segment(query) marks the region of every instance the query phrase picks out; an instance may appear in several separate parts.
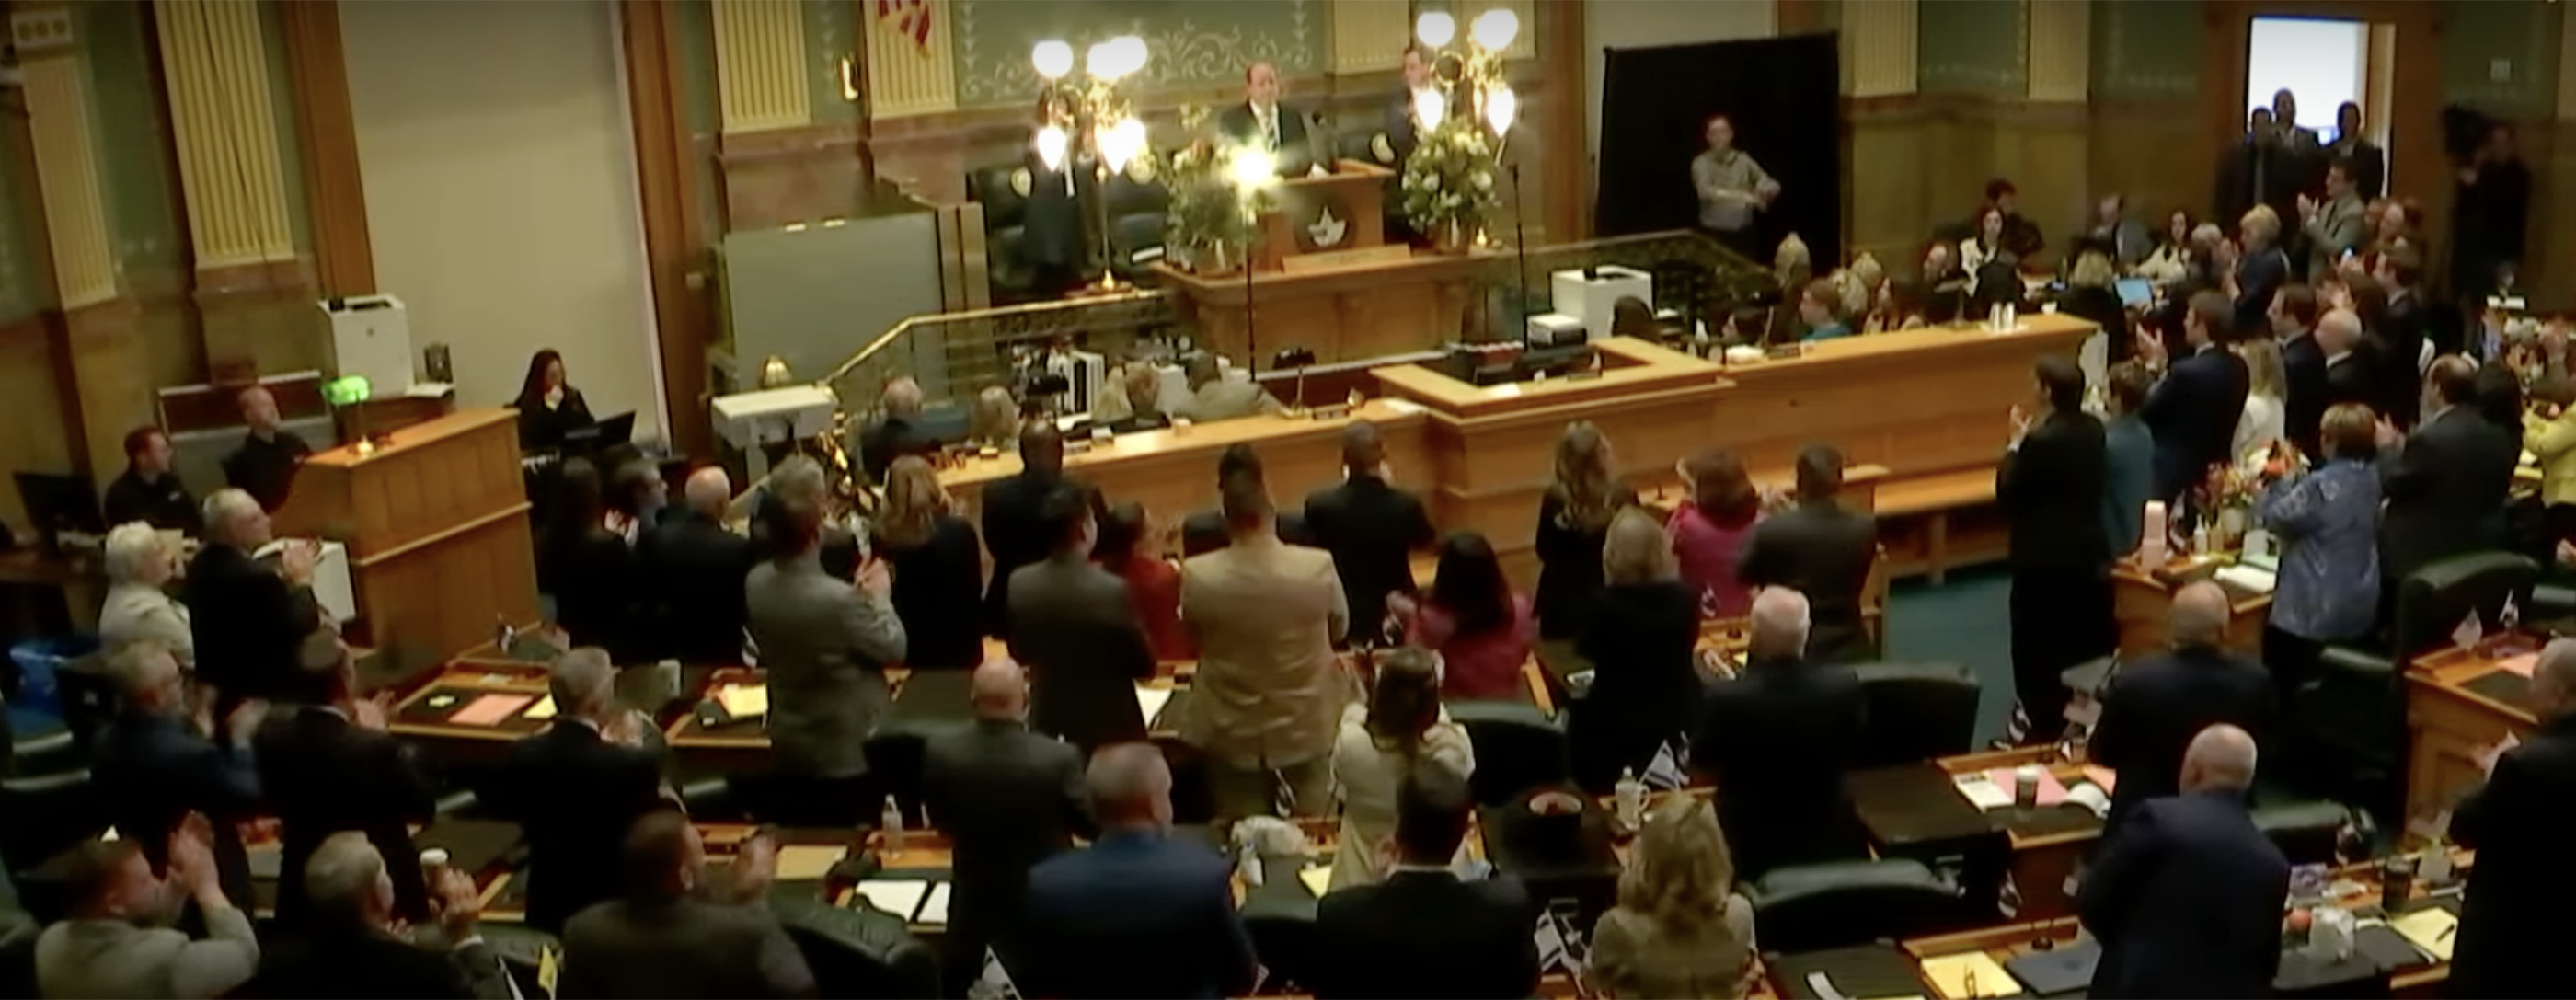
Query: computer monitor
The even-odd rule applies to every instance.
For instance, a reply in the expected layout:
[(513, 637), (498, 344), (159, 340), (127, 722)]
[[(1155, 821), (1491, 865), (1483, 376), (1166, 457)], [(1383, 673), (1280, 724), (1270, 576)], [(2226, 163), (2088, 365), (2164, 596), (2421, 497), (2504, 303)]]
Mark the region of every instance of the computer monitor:
[(15, 484), (36, 534), (48, 548), (57, 547), (59, 532), (68, 531), (104, 536), (106, 529), (99, 501), (88, 482), (75, 476), (20, 471), (14, 473)]
[(631, 442), (636, 416), (635, 411), (627, 411), (566, 432), (564, 446), (567, 451), (591, 452)]
[(2116, 280), (2115, 287), (2124, 307), (2137, 308), (2145, 308), (2151, 306), (2153, 299), (2153, 284), (2148, 278), (2124, 277)]

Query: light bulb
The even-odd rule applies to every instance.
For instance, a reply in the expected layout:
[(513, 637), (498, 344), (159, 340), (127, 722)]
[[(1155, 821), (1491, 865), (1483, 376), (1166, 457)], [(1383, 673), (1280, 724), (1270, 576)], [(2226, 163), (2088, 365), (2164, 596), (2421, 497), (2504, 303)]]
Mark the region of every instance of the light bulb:
[(1442, 92), (1435, 87), (1426, 87), (1415, 94), (1414, 109), (1419, 127), (1426, 132), (1436, 129), (1444, 119), (1446, 110), (1446, 100)]
[(1090, 46), (1085, 59), (1085, 71), (1092, 78), (1103, 81), (1114, 81), (1121, 75), (1118, 69), (1118, 54), (1112, 42), (1104, 41)]
[(1500, 52), (1507, 49), (1516, 36), (1520, 26), (1516, 12), (1508, 8), (1495, 8), (1477, 16), (1471, 27), (1471, 36), (1476, 44), (1489, 51)]
[(1241, 146), (1234, 151), (1228, 165), (1229, 178), (1237, 187), (1250, 188), (1262, 186), (1275, 180), (1276, 170), (1276, 159), (1270, 151), (1256, 146)]
[(1129, 161), (1144, 147), (1146, 137), (1144, 123), (1130, 116), (1095, 132), (1095, 139), (1105, 166), (1113, 174), (1123, 172)]
[(1487, 121), (1497, 135), (1508, 133), (1515, 119), (1517, 110), (1517, 95), (1509, 86), (1499, 83), (1486, 92), (1484, 109)]
[(1060, 79), (1072, 70), (1074, 58), (1070, 44), (1060, 40), (1046, 40), (1036, 43), (1032, 52), (1032, 66), (1041, 77), (1051, 81)]
[(1443, 48), (1455, 39), (1456, 31), (1456, 21), (1450, 14), (1440, 11), (1424, 12), (1417, 20), (1416, 37), (1426, 46), (1433, 49)]
[(1117, 75), (1123, 77), (1140, 72), (1147, 64), (1147, 48), (1143, 39), (1132, 34), (1111, 39), (1109, 43), (1116, 56)]
[(1035, 136), (1035, 147), (1041, 161), (1049, 171), (1061, 171), (1065, 160), (1069, 139), (1064, 129), (1059, 126), (1050, 124), (1039, 129)]

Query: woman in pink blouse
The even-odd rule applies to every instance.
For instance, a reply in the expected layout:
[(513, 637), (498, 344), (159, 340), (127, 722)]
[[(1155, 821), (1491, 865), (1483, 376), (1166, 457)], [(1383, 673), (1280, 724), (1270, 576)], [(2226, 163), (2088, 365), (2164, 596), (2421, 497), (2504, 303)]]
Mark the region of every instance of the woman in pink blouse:
[(1713, 448), (1694, 455), (1677, 466), (1688, 496), (1665, 527), (1679, 561), (1681, 582), (1700, 597), (1703, 618), (1740, 618), (1750, 613), (1750, 592), (1737, 576), (1741, 558), (1761, 509), (1761, 499), (1740, 460), (1732, 452)]
[(1448, 535), (1440, 544), (1435, 579), (1427, 597), (1419, 601), (1392, 594), (1389, 604), (1403, 621), (1407, 643), (1439, 653), (1444, 665), (1443, 697), (1469, 699), (1509, 698), (1517, 694), (1523, 665), (1529, 660), (1536, 626), (1529, 599), (1513, 593), (1487, 538), (1469, 530)]

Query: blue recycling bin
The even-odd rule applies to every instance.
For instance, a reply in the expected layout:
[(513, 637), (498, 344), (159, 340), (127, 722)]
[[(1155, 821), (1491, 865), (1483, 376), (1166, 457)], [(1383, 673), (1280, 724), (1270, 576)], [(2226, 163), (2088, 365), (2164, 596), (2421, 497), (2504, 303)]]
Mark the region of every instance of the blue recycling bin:
[(96, 653), (100, 644), (96, 636), (75, 635), (27, 640), (9, 647), (9, 657), (19, 676), (18, 694), (15, 704), (19, 707), (59, 716), (61, 710), (58, 676), (69, 662)]

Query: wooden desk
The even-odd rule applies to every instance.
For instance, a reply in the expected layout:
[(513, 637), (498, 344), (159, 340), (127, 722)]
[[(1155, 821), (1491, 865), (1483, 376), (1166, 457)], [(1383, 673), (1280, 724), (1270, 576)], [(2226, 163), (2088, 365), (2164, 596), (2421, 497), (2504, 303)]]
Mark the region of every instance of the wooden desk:
[(2534, 643), (2527, 638), (2507, 637), (2507, 642), (2486, 644), (2480, 653), (2448, 648), (2419, 657), (2406, 669), (2405, 694), (2410, 753), (2407, 772), (2406, 836), (2410, 842), (2419, 839), (2414, 821), (2427, 820), (2450, 809), (2462, 795), (2484, 782), (2485, 773), (2477, 758), (2508, 735), (2523, 735), (2538, 724), (2528, 702), (2529, 677), (2503, 666), (2505, 660), (2529, 655)]
[[(2006, 855), (1998, 860), (1979, 847), (1963, 859), (1982, 892), (2007, 875), (2020, 896), (2020, 909), (2007, 917), (2028, 920), (2070, 916), (2075, 912), (2065, 884), (2101, 835), (2101, 821), (2080, 807), (2063, 805), (2025, 810), (2009, 806), (1980, 812), (1957, 793), (1953, 779), (1961, 775), (2038, 764), (2068, 787), (2086, 779), (2083, 765), (2057, 760), (2052, 746), (1958, 755), (1928, 763), (1861, 771), (1852, 776), (1853, 806), (1882, 854), (1923, 858), (1924, 852), (1947, 853), (1968, 842), (2002, 835)], [(1925, 796), (1932, 796), (1943, 813), (1935, 818), (1925, 816)], [(1927, 831), (1914, 828), (1927, 821), (1941, 828)], [(1889, 816), (1901, 816), (1904, 824), (1891, 824)]]
[[(109, 585), (102, 560), (94, 553), (68, 551), (58, 557), (32, 545), (0, 553), (0, 591), (10, 595), (0, 611), (0, 626), (18, 628), (28, 635), (59, 633), (65, 630), (94, 634)], [(61, 608), (51, 606), (58, 599)]]
[(1157, 263), (1158, 278), (1177, 293), (1174, 300), (1182, 316), (1203, 333), (1208, 347), (1263, 368), (1270, 353), (1293, 345), (1312, 349), (1319, 363), (1354, 361), (1428, 350), (1461, 338), (1466, 308), (1475, 291), (1477, 274), (1490, 264), (1493, 254), (1452, 255), (1416, 252), (1398, 262), (1255, 272), (1248, 286), (1242, 274), (1206, 276)]
[[(2134, 555), (2114, 564), (2112, 575), (2118, 653), (2125, 659), (2134, 659), (2170, 650), (2169, 614), (2174, 592), (2189, 583), (2208, 578), (2216, 569), (2234, 562), (2232, 554), (2174, 558), (2162, 568), (2150, 571)], [(2271, 594), (2240, 594), (2230, 590), (2231, 612), (2224, 648), (2259, 658), (2263, 630), (2272, 602)]]

